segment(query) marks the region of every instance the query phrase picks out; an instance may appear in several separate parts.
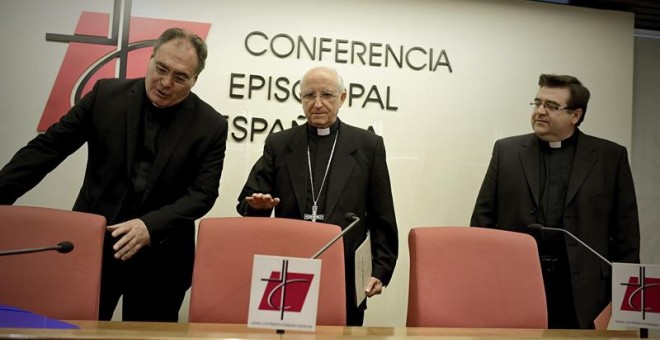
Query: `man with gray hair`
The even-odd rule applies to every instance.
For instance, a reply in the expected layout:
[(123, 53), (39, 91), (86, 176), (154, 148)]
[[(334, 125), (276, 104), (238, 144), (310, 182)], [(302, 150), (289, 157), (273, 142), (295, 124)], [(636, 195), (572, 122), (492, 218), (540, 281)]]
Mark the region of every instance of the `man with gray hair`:
[(339, 120), (337, 114), (347, 95), (343, 82), (336, 70), (325, 67), (316, 67), (306, 72), (302, 79), (300, 97), (307, 120), (306, 124), (270, 135), (266, 138), (263, 154), (254, 166), (238, 199), (237, 210), (243, 216), (270, 216), (274, 209), (276, 217), (293, 218), (333, 224), (346, 227), (345, 215), (349, 212), (355, 213), (361, 221), (344, 236), (346, 287), (347, 325), (362, 326), (366, 301), (357, 307), (355, 298), (354, 257), (355, 250), (365, 240), (368, 230), (371, 239), (372, 267), (372, 277), (364, 288), (367, 297), (382, 293), (382, 288), (390, 282), (398, 254), (398, 235), (383, 138), (368, 131), (351, 126)]

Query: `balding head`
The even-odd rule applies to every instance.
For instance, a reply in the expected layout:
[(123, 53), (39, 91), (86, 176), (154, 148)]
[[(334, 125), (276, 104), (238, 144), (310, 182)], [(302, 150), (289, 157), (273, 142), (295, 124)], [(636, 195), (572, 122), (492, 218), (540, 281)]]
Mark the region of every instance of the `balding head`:
[(313, 68), (306, 72), (301, 81), (301, 93), (300, 97), (303, 105), (304, 112), (310, 125), (319, 128), (326, 128), (333, 124), (336, 120), (339, 109), (342, 105), (346, 97), (346, 91), (341, 77), (336, 70), (328, 67), (321, 66)]

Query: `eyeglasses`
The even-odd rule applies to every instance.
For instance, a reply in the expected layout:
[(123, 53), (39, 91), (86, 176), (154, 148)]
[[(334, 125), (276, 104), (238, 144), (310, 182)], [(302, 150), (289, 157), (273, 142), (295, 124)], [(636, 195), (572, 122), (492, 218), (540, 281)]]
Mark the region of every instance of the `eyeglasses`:
[(306, 102), (310, 102), (315, 101), (318, 96), (323, 101), (328, 101), (338, 96), (338, 94), (333, 92), (327, 91), (323, 91), (319, 93), (313, 92), (306, 92), (301, 94), (301, 99)]
[(159, 76), (164, 77), (171, 75), (173, 82), (178, 85), (182, 86), (186, 86), (190, 85), (194, 78), (195, 77), (188, 77), (184, 75), (175, 73), (171, 71), (162, 65), (156, 62), (151, 62), (154, 69)]
[(556, 112), (562, 110), (572, 110), (573, 108), (566, 106), (560, 106), (559, 104), (551, 102), (534, 101), (529, 104), (536, 110), (543, 106), (547, 112)]

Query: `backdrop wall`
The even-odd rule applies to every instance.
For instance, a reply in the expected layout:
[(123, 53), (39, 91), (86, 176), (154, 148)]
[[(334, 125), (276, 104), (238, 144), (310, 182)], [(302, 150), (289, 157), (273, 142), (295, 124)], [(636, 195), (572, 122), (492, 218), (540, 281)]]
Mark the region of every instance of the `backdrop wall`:
[[(433, 1), (429, 0), (331, 1), (290, 0), (283, 2), (245, 0), (240, 2), (203, 0), (185, 2), (166, 0), (134, 0), (130, 9), (134, 17), (210, 23), (208, 65), (193, 90), (230, 119), (231, 126), (220, 197), (207, 216), (235, 216), (236, 199), (250, 169), (261, 153), (267, 131), (302, 123), (300, 104), (289, 94), (296, 89), (293, 85), (310, 66), (323, 65), (336, 67), (353, 90), (353, 101), (343, 106), (338, 116), (347, 123), (365, 128), (371, 127), (385, 139), (400, 236), (400, 257), (393, 279), (383, 295), (370, 300), (365, 325), (404, 326), (408, 284), (408, 258), (407, 237), (410, 227), (468, 225), (473, 205), (487, 166), (495, 139), (531, 132), (529, 103), (536, 93), (539, 73), (575, 74), (592, 91), (592, 98), (582, 130), (630, 147), (632, 138), (633, 14), (511, 0)], [(82, 11), (112, 13), (113, 5), (111, 0), (4, 0), (0, 4), (1, 73), (6, 79), (0, 94), (0, 164), (4, 164), (36, 134), (36, 129), (68, 45), (45, 40), (45, 33), (72, 34)], [(84, 146), (16, 204), (71, 208), (83, 176), (86, 158)], [(309, 45), (316, 41), (316, 54), (298, 47), (300, 40)], [(264, 87), (250, 92), (250, 80), (257, 86), (263, 77)], [(188, 308), (185, 304), (180, 315), (185, 321)], [(269, 97), (268, 82), (273, 84)]]
[(660, 223), (660, 178), (660, 138), (658, 134), (660, 127), (660, 118), (657, 107), (657, 100), (660, 89), (660, 32), (651, 32), (645, 36), (641, 36), (635, 39), (635, 56), (633, 116), (632, 167), (639, 207), (641, 239), (641, 263), (660, 264), (660, 233), (657, 228)]

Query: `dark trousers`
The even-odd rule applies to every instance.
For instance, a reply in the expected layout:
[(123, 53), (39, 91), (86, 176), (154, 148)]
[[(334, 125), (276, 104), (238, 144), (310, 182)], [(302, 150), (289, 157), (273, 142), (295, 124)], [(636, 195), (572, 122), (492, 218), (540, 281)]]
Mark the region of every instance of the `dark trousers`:
[(548, 327), (551, 329), (579, 329), (580, 326), (575, 307), (572, 290), (570, 273), (566, 259), (542, 256), (541, 258), (548, 311)]
[(122, 320), (127, 321), (147, 321), (178, 322), (178, 313), (186, 292), (190, 285), (191, 275), (176, 269), (177, 265), (174, 256), (149, 246), (145, 247), (130, 259), (125, 262), (114, 258), (112, 246), (116, 240), (106, 234), (104, 249), (99, 316), (99, 320), (110, 320), (121, 296), (123, 295), (122, 310)]
[(356, 307), (355, 304), (355, 298), (351, 296), (347, 296), (346, 302), (347, 312), (347, 326), (362, 326), (364, 318), (364, 311), (366, 308), (366, 299), (360, 306)]

